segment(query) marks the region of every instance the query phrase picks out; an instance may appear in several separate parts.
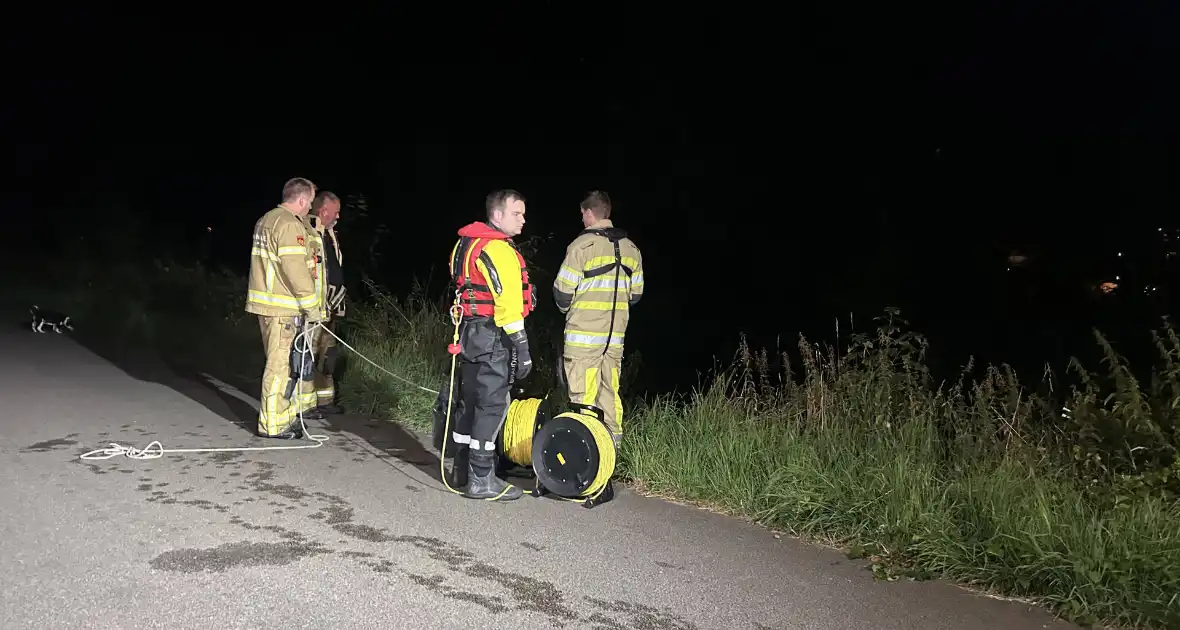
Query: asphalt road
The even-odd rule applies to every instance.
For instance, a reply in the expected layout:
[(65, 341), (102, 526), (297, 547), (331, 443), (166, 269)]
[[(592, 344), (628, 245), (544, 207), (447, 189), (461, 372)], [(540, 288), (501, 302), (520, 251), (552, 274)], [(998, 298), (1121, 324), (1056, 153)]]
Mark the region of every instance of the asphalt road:
[(437, 482), (438, 460), (415, 439), (388, 423), (345, 417), (311, 427), (331, 439), (318, 449), (238, 453), (166, 454), (162, 459), (82, 461), (79, 454), (116, 442), (141, 448), (158, 439), (166, 449), (274, 445), (250, 435), (250, 397), (200, 377), (179, 376), (149, 357), (109, 361), (66, 335), (40, 335), (11, 326), (0, 333), (0, 463), (3, 534), (0, 538), (0, 617), (4, 628), (511, 628), (904, 630), (1008, 628), (1014, 630), (1073, 627), (1027, 605), (979, 596), (945, 583), (876, 582), (861, 562), (717, 514), (621, 492), (617, 500), (589, 511), (571, 503), (529, 497), (501, 505), (470, 501), (449, 492)]

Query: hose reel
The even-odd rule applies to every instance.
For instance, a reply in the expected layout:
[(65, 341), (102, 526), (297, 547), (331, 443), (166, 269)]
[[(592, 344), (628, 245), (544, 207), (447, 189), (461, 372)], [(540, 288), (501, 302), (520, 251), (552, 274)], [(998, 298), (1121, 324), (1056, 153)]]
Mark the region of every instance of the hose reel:
[[(601, 420), (601, 412), (593, 406), (571, 405), (572, 410), (554, 415), (553, 402), (546, 396), (542, 398), (519, 398), (511, 400), (503, 429), (497, 437), (496, 450), (503, 462), (531, 470), (536, 481), (532, 496), (537, 497), (552, 494), (564, 500), (582, 503), (584, 507), (591, 508), (611, 500), (614, 495), (611, 479), (616, 467), (616, 453), (613, 439)], [(445, 416), (441, 415), (437, 404), (434, 415), (434, 447), (445, 457), (454, 457), (460, 445), (454, 442), (453, 435), (443, 436)], [(459, 399), (451, 414), (461, 413), (463, 402)], [(440, 396), (444, 414), (446, 401)], [(466, 474), (456, 470), (453, 474)]]

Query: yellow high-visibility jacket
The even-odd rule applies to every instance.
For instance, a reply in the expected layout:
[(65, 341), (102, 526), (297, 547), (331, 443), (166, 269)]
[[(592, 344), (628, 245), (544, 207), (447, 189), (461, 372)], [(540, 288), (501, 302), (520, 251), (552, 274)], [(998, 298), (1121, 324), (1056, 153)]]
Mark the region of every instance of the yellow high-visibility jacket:
[(609, 350), (622, 352), (631, 307), (639, 303), (644, 291), (644, 278), (641, 252), (622, 230), (615, 228), (610, 220), (600, 220), (580, 234), (567, 248), (566, 255), (553, 284), (554, 297), (558, 309), (566, 315), (564, 335), (565, 353), (571, 355), (602, 355)]
[(245, 310), (250, 313), (268, 316), (289, 316), (306, 315), (309, 322), (325, 319), (324, 270), (321, 240), (318, 233), (305, 218), (299, 217), (283, 206), (278, 206), (262, 216), (255, 225)]
[(460, 304), (464, 317), (479, 316), (491, 316), (497, 326), (510, 335), (524, 331), (524, 320), (535, 307), (535, 295), (529, 280), (527, 265), (517, 249), (502, 232), (482, 222), (476, 222), (459, 229), (460, 239), (452, 249), (450, 263), (452, 280), (460, 294)]

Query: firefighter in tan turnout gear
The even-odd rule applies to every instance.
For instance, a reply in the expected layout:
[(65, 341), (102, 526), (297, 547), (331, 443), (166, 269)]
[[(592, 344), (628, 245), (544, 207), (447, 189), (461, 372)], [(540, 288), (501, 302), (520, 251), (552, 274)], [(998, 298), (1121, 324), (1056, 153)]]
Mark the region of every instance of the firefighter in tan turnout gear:
[[(255, 223), (245, 311), (258, 315), (266, 358), (258, 420), (258, 435), (265, 437), (296, 439), (303, 437), (298, 421), (300, 412), (304, 418), (323, 419), (323, 415), (316, 412), (317, 399), (311, 380), (300, 380), (289, 400), (285, 395), (290, 382), (292, 345), (296, 337), (311, 325), (326, 319), (322, 246), (318, 233), (308, 221), (307, 215), (316, 192), (314, 184), (305, 178), (293, 178), (284, 184), (281, 204), (264, 215)], [(315, 338), (305, 340), (314, 347)]]
[(327, 317), (322, 324), (326, 330), (319, 330), (314, 355), (315, 362), (313, 382), (320, 412), (334, 414), (344, 412), (338, 403), (334, 377), (339, 349), (335, 336), (327, 331), (334, 331), (336, 321), (345, 316), (345, 290), (342, 267), (343, 260), (340, 245), (334, 228), (340, 216), (341, 204), (338, 196), (329, 191), (320, 191), (313, 201), (310, 212), (311, 222), (322, 244), (325, 274), (324, 279)]
[(552, 287), (557, 308), (566, 315), (564, 331), (563, 370), (571, 404), (597, 407), (601, 411), (604, 423), (611, 432), (617, 448), (622, 436), (623, 405), (618, 393), (625, 334), (631, 308), (639, 302), (645, 289), (640, 249), (610, 220), (611, 202), (607, 192), (593, 190), (580, 204), (584, 229), (570, 245)]

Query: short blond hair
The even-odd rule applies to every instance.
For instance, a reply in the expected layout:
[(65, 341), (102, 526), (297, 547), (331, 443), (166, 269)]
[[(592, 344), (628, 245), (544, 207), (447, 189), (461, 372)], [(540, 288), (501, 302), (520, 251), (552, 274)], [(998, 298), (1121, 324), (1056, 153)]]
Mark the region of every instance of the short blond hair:
[(282, 199), (283, 203), (287, 203), (294, 202), (298, 197), (309, 194), (313, 194), (316, 187), (310, 180), (300, 177), (296, 177), (288, 180), (284, 185), (282, 192)]

